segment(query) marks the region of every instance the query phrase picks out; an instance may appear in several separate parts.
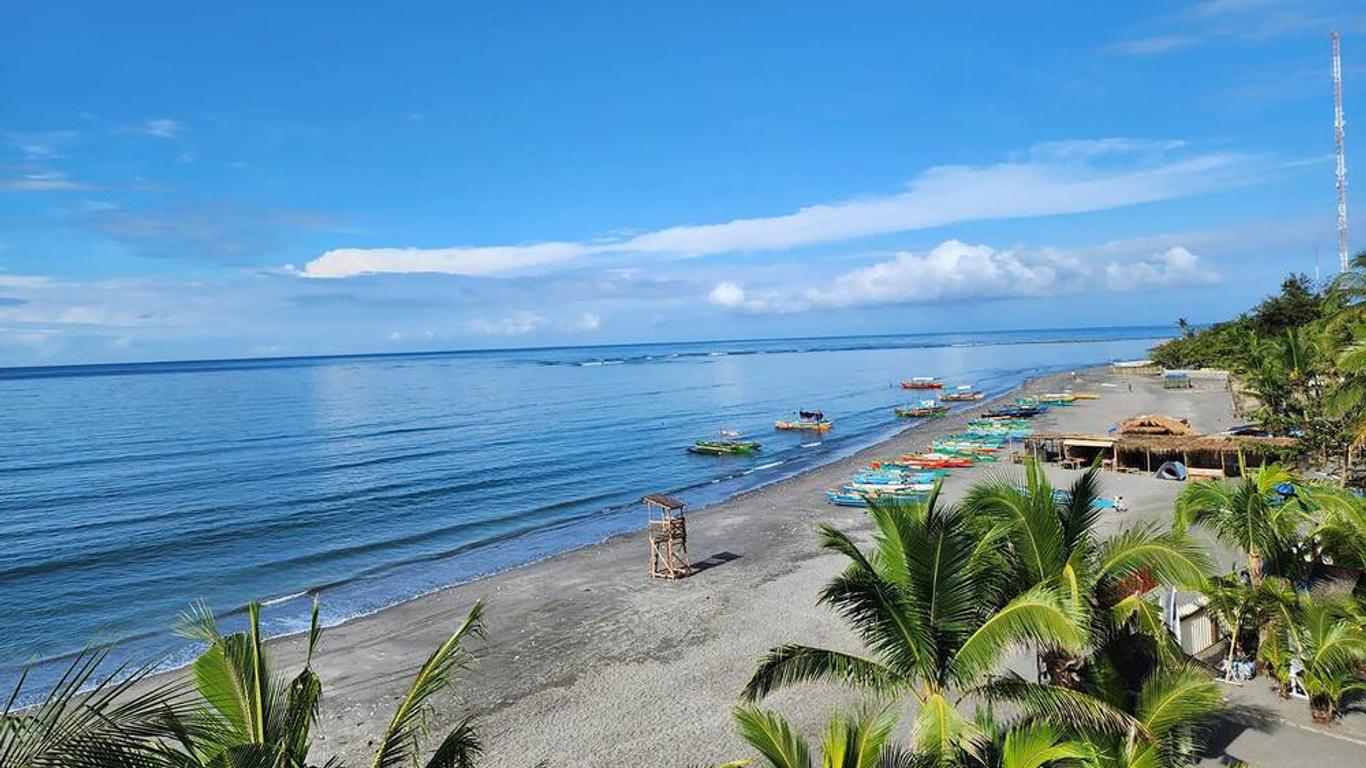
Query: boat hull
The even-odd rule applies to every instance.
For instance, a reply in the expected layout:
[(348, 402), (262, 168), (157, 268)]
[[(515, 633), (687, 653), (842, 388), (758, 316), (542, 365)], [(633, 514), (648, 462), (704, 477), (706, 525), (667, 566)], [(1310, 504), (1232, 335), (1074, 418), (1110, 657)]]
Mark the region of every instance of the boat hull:
[(820, 432), (827, 432), (832, 428), (833, 424), (827, 421), (819, 422), (810, 422), (777, 420), (774, 424), (774, 428), (778, 430), (796, 430)]

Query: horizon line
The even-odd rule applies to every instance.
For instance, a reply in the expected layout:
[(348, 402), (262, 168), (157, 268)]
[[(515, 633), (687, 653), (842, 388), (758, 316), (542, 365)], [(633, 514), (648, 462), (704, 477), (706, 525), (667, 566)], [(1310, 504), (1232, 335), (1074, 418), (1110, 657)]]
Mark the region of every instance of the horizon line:
[[(955, 334), (967, 335), (1016, 332), (1020, 333), (1062, 331), (1149, 329), (1165, 328), (1167, 325), (1113, 325), (973, 330), (969, 331), (929, 331), (910, 333), (882, 333), (730, 338), (589, 344), (568, 344), (500, 347), (335, 353), (294, 355), (167, 359), (118, 362), (63, 363), (48, 365), (0, 365), (0, 376), (13, 372), (70, 369), (92, 369), (131, 366), (180, 365), (224, 363), (263, 363), (274, 362), (456, 355), (505, 352), (664, 346), (668, 345), (790, 341), (933, 336)], [(1201, 327), (1207, 324), (1191, 324)]]

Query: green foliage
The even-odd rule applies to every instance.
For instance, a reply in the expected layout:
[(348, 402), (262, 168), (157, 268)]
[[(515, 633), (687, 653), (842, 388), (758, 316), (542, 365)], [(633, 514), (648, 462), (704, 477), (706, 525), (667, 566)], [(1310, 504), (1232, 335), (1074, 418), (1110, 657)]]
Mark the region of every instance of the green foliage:
[(1252, 310), (1234, 319), (1193, 331), (1183, 317), (1178, 322), (1182, 335), (1151, 349), (1152, 360), (1169, 368), (1212, 367), (1243, 371), (1256, 366), (1255, 352), (1256, 340), (1280, 339), (1286, 331), (1309, 326), (1322, 320), (1328, 295), (1315, 287), (1308, 277), (1302, 274), (1291, 274), (1282, 283), (1279, 293), (1266, 297)]
[[(752, 702), (779, 688), (813, 681), (838, 682), (888, 699), (907, 697), (917, 702), (908, 757), (917, 765), (1183, 765), (1192, 752), (1198, 729), (1219, 707), (1198, 683), (1210, 676), (1182, 666), (1156, 606), (1133, 593), (1134, 578), (1152, 576), (1172, 583), (1203, 584), (1209, 561), (1180, 534), (1136, 526), (1106, 540), (1098, 536), (1098, 474), (1089, 472), (1058, 496), (1037, 466), (1027, 465), (1023, 488), (1004, 474), (972, 487), (962, 508), (940, 504), (937, 488), (924, 503), (874, 504), (868, 509), (875, 530), (871, 546), (861, 547), (840, 530), (822, 528), (823, 546), (848, 558), (849, 566), (823, 590), (820, 601), (836, 610), (863, 642), (865, 654), (852, 654), (795, 644), (774, 647), (760, 663), (741, 695)], [(1084, 660), (1076, 688), (1032, 682), (999, 668), (1009, 652), (1026, 646)], [(1114, 644), (1145, 638), (1154, 658), (1130, 683), (1118, 671), (1133, 672), (1129, 656), (1113, 662), (1106, 654)], [(1003, 727), (960, 710), (967, 697), (990, 706), (1007, 705), (1013, 719)], [(770, 726), (773, 736), (761, 751), (774, 765), (777, 746), (796, 738)], [(1170, 700), (1159, 693), (1182, 687)], [(1105, 745), (1102, 753), (1081, 742)]]
[[(22, 677), (0, 716), (0, 766), (11, 768), (310, 768), (311, 729), (316, 723), (323, 684), (310, 667), (319, 636), (318, 607), (314, 605), (303, 669), (291, 678), (274, 668), (261, 628), (259, 604), (249, 605), (247, 631), (221, 635), (212, 611), (204, 604), (193, 605), (183, 616), (178, 632), (209, 646), (191, 664), (188, 681), (138, 687), (153, 668), (119, 669), (97, 677), (104, 653), (80, 655), (43, 702), (27, 710), (15, 710), (24, 685)], [(432, 699), (452, 683), (457, 672), (468, 667), (471, 658), (462, 643), (482, 631), (483, 603), (477, 603), (457, 630), (433, 652), (399, 702), (396, 713), (381, 739), (373, 764), (377, 768), (416, 766), (432, 709)], [(473, 768), (482, 746), (468, 717), (451, 730), (426, 762), (426, 768)], [(339, 765), (334, 758), (323, 765)]]
[(24, 692), (26, 676), (21, 677), (0, 713), (0, 766), (7, 768), (56, 768), (60, 766), (87, 766), (105, 768), (140, 768), (159, 765), (156, 744), (175, 735), (167, 720), (188, 715), (192, 710), (186, 686), (176, 682), (139, 687), (154, 669), (150, 666), (134, 669), (120, 667), (101, 673), (108, 653), (101, 651), (78, 654), (43, 701), (23, 711), (15, 707)]

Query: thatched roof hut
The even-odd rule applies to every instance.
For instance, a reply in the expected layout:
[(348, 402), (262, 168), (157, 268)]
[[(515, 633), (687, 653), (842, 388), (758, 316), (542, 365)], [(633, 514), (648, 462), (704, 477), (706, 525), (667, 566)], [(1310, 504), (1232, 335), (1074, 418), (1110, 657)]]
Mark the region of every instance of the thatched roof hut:
[(1157, 414), (1146, 414), (1122, 420), (1118, 426), (1118, 433), (1127, 436), (1151, 435), (1174, 436), (1188, 436), (1197, 434), (1186, 419), (1177, 419)]

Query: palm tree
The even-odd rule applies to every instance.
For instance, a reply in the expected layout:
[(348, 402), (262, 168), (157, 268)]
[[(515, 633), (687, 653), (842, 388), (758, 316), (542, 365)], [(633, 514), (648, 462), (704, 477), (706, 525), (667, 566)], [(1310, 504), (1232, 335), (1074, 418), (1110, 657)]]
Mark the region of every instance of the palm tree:
[(1107, 768), (1174, 768), (1194, 765), (1199, 759), (1204, 735), (1222, 706), (1223, 696), (1218, 683), (1203, 670), (1186, 664), (1177, 664), (1156, 671), (1145, 679), (1141, 687), (1125, 709), (1131, 712), (1146, 737), (1103, 735), (1091, 738), (1100, 756), (1098, 764)]
[[(837, 714), (831, 718), (821, 744), (820, 768), (890, 768), (905, 753), (888, 742), (898, 719), (894, 708), (886, 706), (878, 709), (870, 709), (856, 717)], [(735, 708), (732, 713), (742, 738), (748, 743), (774, 768), (813, 768), (811, 749), (807, 742), (783, 717), (771, 711), (743, 705)], [(745, 765), (746, 760), (724, 764), (730, 766)]]
[(1289, 649), (1300, 672), (1302, 685), (1310, 700), (1311, 713), (1316, 720), (1327, 722), (1334, 719), (1342, 699), (1349, 694), (1366, 691), (1366, 679), (1361, 676), (1362, 665), (1366, 662), (1366, 621), (1361, 614), (1358, 606), (1347, 600), (1317, 599), (1310, 596), (1300, 596), (1295, 607), (1296, 621), (1278, 624), (1284, 645)]
[[(1040, 768), (1093, 765), (1096, 751), (1085, 742), (1064, 737), (1051, 725), (1042, 721), (1018, 723), (1006, 728), (996, 725), (989, 716), (979, 716), (978, 725), (986, 737), (979, 752), (965, 761), (944, 762), (930, 755), (909, 751), (891, 744), (890, 737), (898, 718), (894, 708), (886, 706), (866, 710), (858, 716), (836, 715), (830, 721), (821, 744), (820, 767), (825, 768), (929, 768), (948, 765), (977, 766), (984, 768)], [(774, 768), (814, 768), (810, 746), (779, 714), (744, 704), (733, 711), (742, 737)], [(716, 768), (734, 768), (746, 761), (736, 761)]]
[(1047, 712), (1057, 723), (1104, 730), (1136, 727), (1131, 718), (1082, 693), (1028, 682), (1014, 675), (996, 676), (997, 667), (1012, 649), (1033, 643), (1080, 653), (1088, 636), (1076, 607), (1053, 585), (1041, 584), (1007, 597), (1008, 580), (995, 561), (996, 541), (975, 537), (958, 507), (940, 505), (937, 487), (924, 502), (870, 506), (875, 532), (872, 550), (865, 553), (845, 533), (824, 525), (821, 530), (823, 546), (848, 558), (848, 568), (824, 588), (819, 601), (834, 608), (861, 638), (869, 656), (792, 644), (771, 649), (742, 691), (743, 699), (757, 701), (776, 689), (808, 681), (839, 682), (880, 694), (912, 697), (919, 705), (912, 746), (915, 752), (938, 761), (976, 752), (985, 734), (957, 708), (965, 697), (976, 694), (1014, 700), (1030, 711)]
[(1226, 680), (1233, 680), (1235, 659), (1247, 626), (1258, 626), (1263, 601), (1259, 600), (1259, 588), (1235, 573), (1209, 580), (1203, 593), (1207, 600), (1206, 611), (1215, 618), (1220, 625), (1227, 628), (1230, 634), (1229, 646), (1225, 661), (1224, 675)]
[(78, 654), (43, 700), (27, 709), (17, 709), (25, 694), (26, 671), (20, 678), (0, 713), (0, 766), (7, 768), (55, 768), (59, 766), (100, 766), (110, 768), (139, 768), (157, 764), (153, 746), (158, 739), (171, 736), (165, 718), (189, 713), (189, 701), (185, 684), (175, 681), (142, 685), (154, 666), (131, 669), (121, 666), (105, 673), (99, 673), (107, 658), (107, 650)]
[[(180, 768), (234, 766), (257, 768), (308, 768), (312, 726), (316, 721), (322, 685), (311, 665), (319, 635), (318, 606), (314, 604), (303, 669), (290, 679), (273, 669), (260, 624), (260, 607), (255, 602), (249, 606), (247, 632), (221, 635), (211, 609), (200, 603), (183, 616), (180, 633), (209, 645), (190, 667), (191, 678), (202, 702), (194, 713), (171, 718), (175, 739), (159, 748), (162, 764)], [(449, 685), (457, 672), (469, 666), (470, 656), (462, 646), (464, 639), (482, 632), (483, 602), (476, 604), (456, 631), (436, 649), (420, 669), (379, 742), (372, 768), (393, 768), (416, 765), (432, 697)], [(465, 768), (472, 766), (482, 747), (468, 718), (460, 722), (439, 745), (426, 764), (428, 768)]]
[(1290, 485), (1294, 489), (1300, 488), (1298, 481), (1278, 465), (1273, 464), (1243, 475), (1240, 480), (1190, 484), (1178, 497), (1173, 528), (1180, 532), (1196, 524), (1209, 528), (1219, 540), (1246, 553), (1248, 573), (1254, 584), (1261, 581), (1265, 572), (1265, 560), (1269, 557), (1282, 561), (1295, 550), (1298, 528), (1305, 518), (1305, 510), (1297, 492), (1289, 499), (1279, 503), (1278, 486)]
[[(1093, 468), (1082, 475), (1065, 491), (1055, 490), (1038, 464), (1027, 461), (1022, 485), (1012, 475), (999, 475), (971, 487), (965, 502), (972, 524), (983, 539), (1000, 543), (993, 551), (1002, 569), (1009, 574), (1007, 589), (1014, 595), (1042, 585), (1063, 594), (1071, 608), (1089, 618), (1092, 647), (1101, 647), (1113, 640), (1131, 637), (1126, 628), (1138, 628), (1162, 651), (1173, 652), (1171, 636), (1162, 621), (1158, 607), (1141, 594), (1151, 587), (1150, 579), (1171, 585), (1201, 587), (1211, 566), (1206, 555), (1185, 536), (1144, 525), (1130, 527), (1103, 541), (1097, 529), (1101, 519), (1099, 469)], [(1040, 674), (1052, 683), (1079, 688), (1084, 656), (1057, 648), (1039, 648)]]

